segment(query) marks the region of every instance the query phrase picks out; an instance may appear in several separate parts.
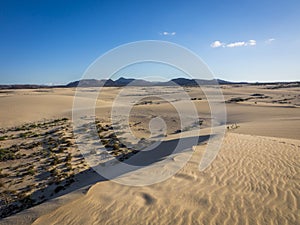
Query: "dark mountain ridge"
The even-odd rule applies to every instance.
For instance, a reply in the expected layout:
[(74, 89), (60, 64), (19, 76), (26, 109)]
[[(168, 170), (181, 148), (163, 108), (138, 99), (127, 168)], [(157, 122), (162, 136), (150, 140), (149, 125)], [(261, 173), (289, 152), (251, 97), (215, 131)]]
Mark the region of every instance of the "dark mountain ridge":
[(126, 78), (122, 77), (114, 81), (110, 79), (108, 80), (83, 79), (83, 80), (72, 82), (66, 85), (66, 87), (99, 87), (103, 86), (110, 87), (131, 86), (173, 86), (177, 85), (184, 86), (210, 85), (223, 84), (241, 84), (245, 82), (238, 82), (240, 83), (226, 81), (218, 79), (207, 80), (203, 79), (198, 79), (176, 78), (165, 82), (149, 81), (148, 81), (140, 79)]
[(58, 88), (89, 87), (111, 87), (134, 86), (174, 86), (178, 85), (183, 86), (213, 85), (259, 85), (276, 85), (273, 87), (269, 87), (275, 89), (279, 88), (292, 87), (300, 87), (300, 81), (288, 82), (257, 82), (253, 83), (249, 82), (234, 82), (218, 79), (213, 79), (209, 80), (203, 79), (195, 79), (179, 78), (175, 78), (165, 82), (152, 81), (148, 81), (141, 79), (126, 78), (122, 77), (116, 80), (108, 79), (96, 80), (98, 79), (84, 79), (71, 82), (65, 85), (56, 85), (50, 86), (46, 85), (24, 84), (0, 85), (0, 89), (26, 89), (49, 88)]

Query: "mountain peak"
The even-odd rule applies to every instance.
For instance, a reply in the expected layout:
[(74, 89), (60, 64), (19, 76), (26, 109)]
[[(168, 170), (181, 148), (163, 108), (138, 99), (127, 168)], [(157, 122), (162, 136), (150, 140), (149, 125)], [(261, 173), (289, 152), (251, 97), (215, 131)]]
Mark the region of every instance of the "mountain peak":
[(121, 77), (114, 81), (110, 79), (106, 80), (86, 79), (81, 80), (72, 82), (66, 85), (66, 87), (92, 87), (107, 86), (111, 87), (128, 86), (173, 86), (177, 85), (184, 86), (210, 85), (214, 85), (219, 83), (222, 84), (235, 84), (232, 82), (230, 82), (218, 79), (207, 80), (203, 79), (197, 79), (179, 78), (175, 78), (170, 80), (166, 82), (153, 82), (140, 79), (128, 78)]

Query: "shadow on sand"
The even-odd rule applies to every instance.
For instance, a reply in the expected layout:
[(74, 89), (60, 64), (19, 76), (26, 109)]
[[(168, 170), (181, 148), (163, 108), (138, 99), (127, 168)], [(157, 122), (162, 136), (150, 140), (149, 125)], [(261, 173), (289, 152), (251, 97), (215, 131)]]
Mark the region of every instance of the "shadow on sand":
[[(193, 146), (206, 143), (205, 142), (210, 139), (210, 135), (205, 135), (201, 136), (197, 136), (180, 138), (166, 141), (162, 141), (159, 145), (150, 150), (147, 148), (133, 155), (131, 152), (130, 158), (122, 162), (128, 165), (137, 166), (139, 167), (129, 167), (132, 169), (121, 170), (117, 170), (112, 179), (125, 174), (134, 170), (131, 168), (136, 168), (145, 167), (161, 161), (172, 154), (176, 154), (190, 150)], [(52, 192), (51, 196), (46, 199), (27, 205), (19, 210), (19, 212), (25, 209), (27, 209), (58, 197), (62, 196), (71, 192), (79, 191), (82, 193), (86, 193), (90, 187), (92, 185), (98, 182), (106, 181), (108, 179), (100, 175), (94, 170), (90, 168), (75, 175), (71, 178), (67, 178), (63, 180), (56, 184), (59, 190), (54, 191), (53, 185), (49, 186), (46, 188), (35, 191), (31, 196), (40, 196), (46, 193), (50, 193)], [(72, 182), (68, 182), (71, 180), (72, 178)], [(109, 161), (105, 163), (109, 163)], [(111, 168), (113, 169), (113, 165)]]

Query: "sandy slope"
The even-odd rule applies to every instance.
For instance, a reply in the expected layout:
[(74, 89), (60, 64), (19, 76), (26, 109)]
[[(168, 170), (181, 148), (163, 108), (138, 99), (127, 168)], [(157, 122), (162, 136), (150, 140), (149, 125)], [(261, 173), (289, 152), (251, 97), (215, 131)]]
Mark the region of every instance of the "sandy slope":
[[(38, 217), (34, 224), (298, 224), (300, 211), (300, 175), (300, 107), (299, 88), (279, 89), (271, 90), (264, 87), (242, 86), (224, 86), (223, 91), (226, 100), (237, 97), (247, 98), (255, 93), (260, 93), (268, 97), (264, 99), (251, 99), (241, 103), (227, 103), (228, 124), (238, 123), (239, 128), (228, 131), (219, 155), (210, 167), (203, 172), (198, 172), (198, 166), (206, 145), (198, 146), (191, 160), (183, 169), (170, 179), (154, 185), (143, 187), (133, 187), (125, 186), (109, 181), (103, 181), (93, 185), (86, 195), (78, 194), (69, 194), (62, 199), (54, 200), (61, 203), (52, 205), (47, 202), (33, 209), (25, 211), (19, 215), (2, 220), (0, 224), (15, 224), (24, 221), (24, 225)], [(5, 127), (49, 118), (66, 116), (70, 118), (74, 89), (54, 89), (47, 92), (42, 92), (31, 90), (20, 90), (0, 94), (0, 121), (1, 127)], [(169, 105), (162, 102), (158, 105), (142, 105), (135, 108), (132, 124), (139, 121), (143, 123), (132, 128), (138, 134), (143, 134), (150, 118), (156, 113), (173, 120), (175, 114), (170, 112)], [(100, 119), (107, 120), (110, 112), (109, 108), (115, 96), (118, 92), (118, 88), (108, 88), (97, 103), (97, 107), (102, 109), (98, 115)], [(205, 118), (209, 115), (208, 105), (205, 100), (195, 101), (200, 117)], [(205, 98), (202, 94), (190, 87), (190, 96)], [(292, 99), (285, 103), (277, 103), (284, 99)], [(176, 130), (176, 124), (169, 123), (170, 127)], [(204, 122), (204, 126), (210, 125)]]
[(299, 194), (300, 167), (299, 163), (300, 157), (300, 141), (294, 140), (263, 137), (228, 133), (218, 156), (209, 169), (203, 172), (197, 170), (198, 165), (204, 146), (198, 147), (192, 159), (182, 170), (169, 180), (161, 183), (145, 187), (128, 187), (109, 181), (101, 182), (93, 186), (86, 195), (71, 203), (67, 204), (52, 212), (39, 218), (34, 224), (296, 224), (299, 220), (300, 192)]
[[(268, 98), (258, 99), (253, 99), (240, 103), (227, 104), (228, 123), (237, 123), (241, 125), (237, 132), (247, 134), (282, 137), (299, 139), (300, 127), (300, 96), (299, 94), (300, 88), (290, 88), (270, 90), (264, 87), (246, 86), (224, 86), (222, 89), (225, 100), (237, 97), (247, 98), (256, 93), (262, 94)], [(5, 90), (0, 92), (0, 127), (4, 127), (20, 125), (26, 122), (39, 121), (46, 119), (61, 117), (67, 117), (71, 118), (75, 89), (71, 89), (61, 88), (63, 89), (21, 90)], [(101, 109), (96, 115), (105, 120), (110, 117), (110, 107), (120, 88), (105, 88), (97, 102), (97, 107)], [(204, 100), (194, 102), (198, 110), (200, 117), (205, 117), (209, 116), (209, 108), (204, 95), (196, 88), (187, 88), (188, 93), (193, 97), (200, 97)], [(162, 115), (170, 116), (170, 109), (168, 104), (163, 104), (157, 105), (147, 105), (138, 107), (138, 113), (143, 114), (148, 113), (150, 116), (151, 111), (155, 111)], [(279, 104), (275, 102), (284, 99), (290, 99), (288, 104)], [(86, 92), (93, 91), (93, 88), (83, 90)], [(170, 87), (168, 91), (173, 91)], [(133, 90), (133, 95), (137, 90)]]

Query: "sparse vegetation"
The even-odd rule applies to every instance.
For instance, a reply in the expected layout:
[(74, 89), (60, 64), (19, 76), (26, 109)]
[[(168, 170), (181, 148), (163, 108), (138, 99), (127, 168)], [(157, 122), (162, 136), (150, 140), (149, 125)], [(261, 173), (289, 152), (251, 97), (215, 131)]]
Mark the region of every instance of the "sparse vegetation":
[(238, 129), (236, 128), (241, 127), (237, 124), (235, 123), (227, 126), (227, 130)]
[(5, 136), (0, 136), (0, 141), (6, 140), (8, 137), (7, 135), (3, 135)]
[(20, 151), (17, 149), (15, 149), (11, 147), (12, 148), (0, 148), (0, 161), (12, 160), (21, 158), (21, 155), (17, 153), (16, 155), (16, 152)]
[(195, 98), (191, 98), (192, 101), (201, 100), (202, 100), (202, 98), (198, 98), (194, 97)]
[(69, 162), (71, 161), (72, 157), (71, 153), (68, 153), (67, 158), (66, 156), (66, 161)]
[(113, 144), (113, 150), (119, 150), (120, 148), (118, 143), (114, 143), (116, 144)]
[(28, 170), (28, 174), (33, 176), (33, 174), (34, 176), (36, 172), (34, 166), (33, 165), (29, 167)]
[[(14, 166), (5, 168), (0, 170), (0, 187), (1, 199), (5, 199), (5, 207), (0, 208), (0, 217), (5, 217), (21, 210), (32, 206), (40, 202), (45, 200), (44, 190), (54, 184), (59, 185), (53, 191), (52, 195), (58, 193), (74, 182), (76, 174), (86, 170), (88, 166), (85, 162), (82, 155), (78, 153), (78, 149), (74, 148), (73, 135), (68, 119), (64, 118), (39, 123), (25, 124), (21, 126), (4, 129), (1, 129), (2, 136), (0, 136), (1, 145), (0, 152), (0, 163), (4, 163), (9, 160), (16, 164)], [(118, 140), (116, 133), (113, 132), (113, 127), (108, 124), (101, 124), (98, 120), (97, 126), (100, 138), (103, 145), (107, 146), (107, 156), (102, 160), (110, 160), (110, 156), (114, 156), (120, 160), (124, 160), (130, 157), (130, 155), (139, 152), (127, 148), (125, 145)], [(89, 127), (87, 124), (84, 128), (84, 132), (89, 132)], [(92, 149), (92, 153), (97, 153), (96, 149)], [(22, 162), (16, 160), (22, 158)], [(11, 142), (18, 143), (11, 145)]]
[(51, 166), (52, 165), (57, 165), (59, 163), (59, 159), (58, 156), (54, 155), (52, 158)]
[(226, 103), (236, 103), (246, 101), (250, 98), (233, 97), (235, 98), (232, 98), (226, 101)]

